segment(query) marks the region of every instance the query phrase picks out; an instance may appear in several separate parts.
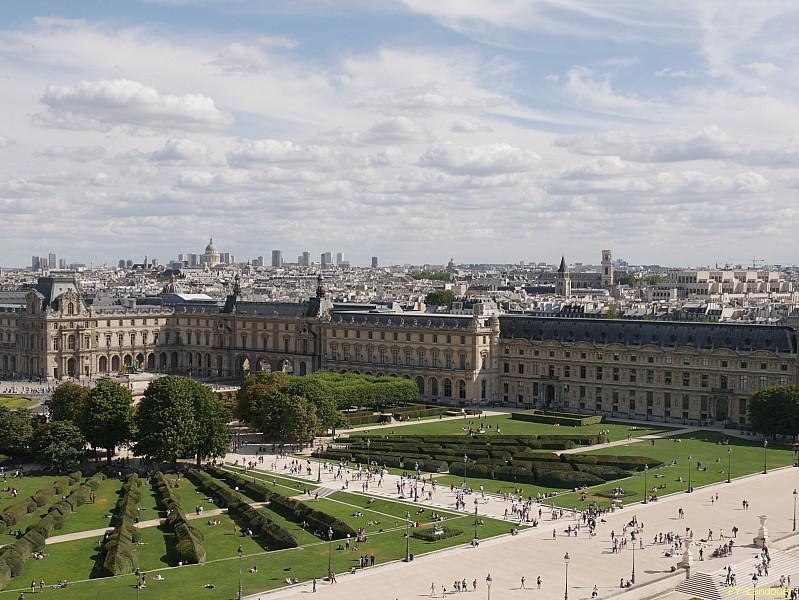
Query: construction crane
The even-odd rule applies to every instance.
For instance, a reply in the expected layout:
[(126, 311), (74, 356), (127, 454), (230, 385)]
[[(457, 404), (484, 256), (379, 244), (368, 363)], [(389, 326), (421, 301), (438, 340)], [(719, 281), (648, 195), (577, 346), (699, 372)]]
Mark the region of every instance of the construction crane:
[(728, 260), (725, 266), (729, 268), (730, 261), (742, 261), (740, 264), (744, 264), (743, 261), (747, 261), (751, 261), (752, 265), (752, 269), (755, 270), (758, 268), (758, 264), (762, 266), (766, 261), (763, 259), (759, 259), (755, 257), (744, 259), (738, 258), (728, 259)]

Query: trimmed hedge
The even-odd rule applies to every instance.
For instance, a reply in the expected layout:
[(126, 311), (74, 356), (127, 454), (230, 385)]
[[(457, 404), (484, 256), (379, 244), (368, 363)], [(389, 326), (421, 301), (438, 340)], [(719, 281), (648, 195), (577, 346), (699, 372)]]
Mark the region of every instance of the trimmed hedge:
[(516, 412), (511, 415), (512, 420), (569, 426), (582, 426), (602, 423), (604, 417), (602, 415), (588, 416), (578, 414), (543, 411), (533, 409), (528, 411)]
[(176, 546), (176, 554), (180, 562), (191, 564), (198, 564), (206, 561), (206, 550), (204, 544), (204, 537), (201, 531), (191, 526), (185, 516), (177, 496), (174, 492), (165, 476), (159, 470), (153, 478), (153, 484), (158, 496), (159, 504), (166, 513), (166, 526), (175, 533), (177, 539)]
[(121, 575), (133, 573), (138, 567), (133, 545), (141, 539), (140, 530), (135, 525), (139, 515), (137, 505), (141, 498), (141, 493), (139, 489), (141, 482), (136, 474), (131, 473), (127, 478), (121, 489), (112, 521), (116, 526), (112, 533), (107, 537), (103, 545), (104, 558), (103, 563), (103, 570), (110, 575)]
[(210, 474), (234, 484), (244, 489), (255, 497), (259, 497), (270, 502), (270, 509), (288, 519), (297, 523), (306, 523), (310, 529), (325, 532), (332, 528), (334, 539), (345, 538), (348, 534), (352, 537), (356, 537), (357, 533), (351, 526), (335, 517), (314, 508), (298, 500), (287, 497), (268, 488), (261, 483), (251, 481), (236, 473), (232, 473), (218, 467), (211, 466), (207, 468)]
[(438, 535), (434, 535), (434, 530), (431, 526), (430, 528), (415, 528), (411, 535), (414, 538), (429, 542), (434, 542), (457, 536), (462, 534), (463, 530), (445, 527), (442, 527), (443, 532)]
[(189, 478), (213, 496), (216, 504), (221, 507), (227, 507), (229, 514), (239, 516), (254, 533), (263, 537), (269, 549), (273, 550), (298, 547), (297, 541), (287, 529), (271, 520), (266, 512), (251, 506), (243, 496), (223, 483), (217, 480), (206, 472), (191, 469), (187, 472)]

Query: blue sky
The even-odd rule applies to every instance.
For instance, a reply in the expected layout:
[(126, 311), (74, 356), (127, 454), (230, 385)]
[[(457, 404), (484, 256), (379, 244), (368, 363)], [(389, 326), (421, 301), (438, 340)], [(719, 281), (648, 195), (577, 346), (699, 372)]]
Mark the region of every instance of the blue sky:
[(568, 0), (430, 0), (269, 2), (229, 0), (118, 1), (0, 3), (0, 211), (7, 243), (0, 265), (22, 264), (51, 250), (72, 260), (101, 262), (147, 254), (164, 259), (200, 251), (211, 234), (220, 248), (246, 260), (280, 247), (289, 259), (302, 252), (342, 251), (358, 264), (378, 254), (383, 262), (507, 262), (557, 259), (564, 250), (571, 261), (594, 262), (604, 247), (633, 262), (703, 265), (755, 255), (773, 263), (794, 263), (799, 181), (799, 111), (796, 82), (799, 11), (793, 2), (660, 2)]

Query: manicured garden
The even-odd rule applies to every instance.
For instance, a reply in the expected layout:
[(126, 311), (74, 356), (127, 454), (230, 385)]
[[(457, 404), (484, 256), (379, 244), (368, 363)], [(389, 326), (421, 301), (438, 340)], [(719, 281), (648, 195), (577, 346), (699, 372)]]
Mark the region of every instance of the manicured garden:
[(21, 396), (12, 396), (0, 395), (0, 407), (11, 409), (30, 408), (34, 407), (37, 403), (37, 401)]
[[(244, 485), (255, 474), (257, 483), (271, 492), (269, 505), (257, 505), (257, 511), (276, 525), (287, 530), (297, 542), (297, 547), (266, 552), (260, 536), (243, 536), (241, 532), (252, 525), (242, 510), (231, 516), (226, 513), (216, 514), (217, 505), (207, 502), (208, 492), (186, 476), (167, 475), (162, 482), (188, 513), (189, 525), (201, 533), (205, 562), (177, 567), (176, 534), (167, 526), (138, 529), (139, 540), (131, 545), (137, 567), (147, 573), (147, 590), (141, 590), (142, 597), (155, 593), (159, 599), (176, 599), (198, 594), (213, 597), (233, 597), (237, 589), (238, 547), (242, 546), (245, 593), (281, 587), (290, 579), (304, 581), (325, 576), (329, 557), (334, 571), (340, 574), (358, 566), (362, 555), (375, 556), (375, 564), (404, 558), (406, 547), (407, 512), (425, 529), (442, 524), (446, 531), (440, 534), (425, 534), (433, 542), (411, 537), (410, 553), (418, 554), (469, 542), (474, 534), (474, 516), (438, 510), (445, 519), (442, 523), (432, 521), (429, 507), (418, 513), (418, 506), (339, 491), (318, 500), (303, 494), (292, 480), (265, 475), (248, 472), (245, 480), (238, 469), (227, 466), (212, 477), (219, 494), (235, 494), (232, 484), (237, 483), (245, 503), (258, 502), (258, 488)], [(135, 592), (135, 575), (104, 577), (101, 535), (83, 539), (45, 546), (46, 558), (27, 561), (20, 575), (9, 582), (0, 596), (14, 598), (34, 580), (44, 579), (47, 585), (66, 579), (70, 584), (57, 592), (61, 599), (82, 598), (132, 597)], [(143, 514), (142, 519), (153, 518), (155, 497), (162, 497), (163, 492), (145, 482), (139, 487), (141, 498), (127, 508), (128, 514)], [(331, 542), (311, 534), (312, 524), (322, 514), (353, 533), (348, 543), (341, 535)], [(510, 527), (501, 521), (486, 519), (478, 528), (481, 539), (507, 533)], [(98, 496), (115, 501), (122, 482), (103, 480), (97, 491)], [(295, 501), (279, 500), (275, 491), (283, 498), (300, 496), (301, 504), (314, 512), (291, 512), (299, 506)], [(33, 491), (53, 481), (30, 476)], [(86, 509), (93, 513), (97, 510), (89, 503), (76, 508), (73, 519)], [(300, 516), (310, 524), (305, 530), (297, 521)], [(366, 540), (357, 540), (357, 531), (363, 528)], [(205, 508), (202, 516), (194, 518), (197, 506)], [(87, 512), (82, 518), (93, 528), (92, 518)], [(164, 578), (161, 582), (154, 579), (156, 571)], [(119, 512), (112, 503), (109, 512)], [(202, 587), (213, 583), (213, 591)]]
[[(462, 419), (435, 420), (412, 425), (404, 425), (396, 428), (388, 427), (376, 428), (369, 433), (374, 436), (407, 435), (467, 435), (470, 429), (480, 435), (492, 436), (497, 434), (497, 426), (501, 435), (562, 435), (575, 433), (584, 434), (597, 434), (601, 431), (608, 430), (610, 441), (628, 438), (629, 434), (634, 437), (671, 430), (675, 428), (657, 424), (635, 425), (617, 422), (606, 422), (578, 427), (562, 426), (551, 424), (514, 420), (511, 415), (481, 417), (467, 416)], [(360, 436), (365, 432), (359, 432)], [(479, 433), (482, 427), (483, 432)]]

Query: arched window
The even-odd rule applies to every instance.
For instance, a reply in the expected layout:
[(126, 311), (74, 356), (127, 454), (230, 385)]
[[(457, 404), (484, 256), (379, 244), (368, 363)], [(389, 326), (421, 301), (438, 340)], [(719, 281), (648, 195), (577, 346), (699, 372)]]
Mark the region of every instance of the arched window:
[(435, 398), (436, 396), (437, 398), (439, 394), (438, 385), (438, 381), (435, 377), (430, 380), (431, 388), (431, 396)]
[(466, 397), (466, 386), (465, 381), (459, 379), (458, 384), (458, 398), (461, 399), (465, 399)]
[(452, 396), (452, 385), (451, 380), (447, 378), (448, 379), (444, 379), (443, 384), (443, 393), (444, 397), (449, 398), (453, 397)]

